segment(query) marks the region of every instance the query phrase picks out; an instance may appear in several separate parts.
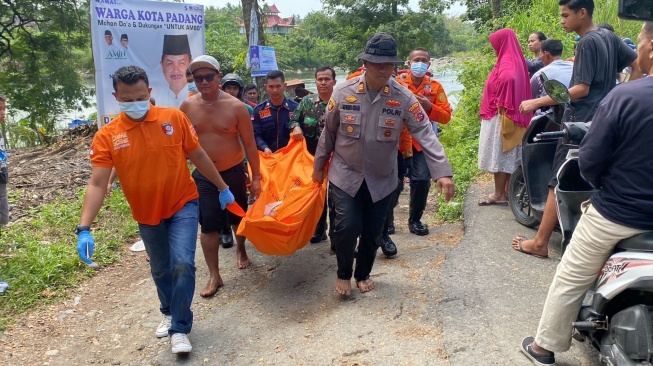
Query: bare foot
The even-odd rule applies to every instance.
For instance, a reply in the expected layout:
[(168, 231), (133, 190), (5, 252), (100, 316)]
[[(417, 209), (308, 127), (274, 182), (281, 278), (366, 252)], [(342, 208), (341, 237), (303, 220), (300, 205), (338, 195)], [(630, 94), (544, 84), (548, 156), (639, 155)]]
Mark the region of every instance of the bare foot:
[(374, 289), (376, 285), (372, 279), (366, 279), (368, 280), (359, 281), (357, 282), (357, 286), (359, 289), (361, 293), (369, 292), (370, 291)]
[(239, 269), (244, 269), (250, 266), (252, 263), (247, 254), (244, 248), (237, 248), (236, 252), (237, 260), (237, 265)]
[(522, 253), (530, 255), (537, 257), (546, 258), (548, 257), (548, 249), (547, 245), (541, 246), (537, 245), (534, 240), (527, 239), (521, 236), (517, 236), (512, 240), (512, 245), (513, 249)]
[(351, 293), (351, 288), (352, 290), (351, 284), (351, 280), (347, 280), (337, 279), (336, 281), (335, 290), (341, 295), (349, 296)]
[(220, 275), (218, 274), (216, 278), (210, 278), (203, 290), (200, 292), (200, 296), (203, 297), (211, 297), (215, 295), (217, 293), (218, 289), (224, 285), (223, 281)]

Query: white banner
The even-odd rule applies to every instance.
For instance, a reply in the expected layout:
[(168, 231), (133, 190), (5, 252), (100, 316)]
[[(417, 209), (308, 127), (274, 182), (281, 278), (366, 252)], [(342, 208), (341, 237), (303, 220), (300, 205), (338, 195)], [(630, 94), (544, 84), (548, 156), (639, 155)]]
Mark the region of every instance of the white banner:
[(132, 0), (91, 0), (91, 25), (92, 43), (96, 73), (95, 76), (99, 124), (104, 125), (119, 114), (119, 105), (112, 94), (113, 90), (112, 75), (121, 66), (135, 65), (144, 69), (147, 73), (153, 97), (157, 106), (178, 107), (188, 96), (186, 77), (186, 71), (193, 57), (204, 54), (204, 6), (171, 2)]

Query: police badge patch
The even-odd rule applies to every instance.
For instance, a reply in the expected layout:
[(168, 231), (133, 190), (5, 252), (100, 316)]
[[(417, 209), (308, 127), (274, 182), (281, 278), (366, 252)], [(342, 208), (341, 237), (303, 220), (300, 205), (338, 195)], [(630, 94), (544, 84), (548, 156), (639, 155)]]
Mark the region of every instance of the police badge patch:
[(349, 103), (353, 103), (357, 101), (358, 99), (354, 95), (350, 95), (346, 97), (345, 100), (346, 101)]
[(169, 136), (173, 135), (174, 131), (174, 130), (173, 126), (171, 122), (166, 122), (161, 125), (161, 127), (164, 133)]

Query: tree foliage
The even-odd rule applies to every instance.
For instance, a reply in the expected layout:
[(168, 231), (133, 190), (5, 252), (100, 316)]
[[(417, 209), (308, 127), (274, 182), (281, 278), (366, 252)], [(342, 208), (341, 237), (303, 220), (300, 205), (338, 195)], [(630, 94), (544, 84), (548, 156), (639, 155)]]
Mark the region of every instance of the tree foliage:
[(88, 64), (88, 57), (84, 57), (90, 47), (90, 28), (88, 22), (88, 4), (73, 0), (40, 0), (34, 1), (4, 0), (0, 12), (0, 91), (6, 95), (12, 110), (22, 111), (27, 116), (14, 125), (3, 125), (3, 134), (9, 133), (12, 137), (24, 137), (23, 142), (9, 137), (8, 142), (11, 145), (48, 142), (47, 136), (54, 134), (57, 118), (67, 111), (88, 105), (87, 99), (91, 91), (82, 86), (81, 72), (91, 73), (83, 68)]

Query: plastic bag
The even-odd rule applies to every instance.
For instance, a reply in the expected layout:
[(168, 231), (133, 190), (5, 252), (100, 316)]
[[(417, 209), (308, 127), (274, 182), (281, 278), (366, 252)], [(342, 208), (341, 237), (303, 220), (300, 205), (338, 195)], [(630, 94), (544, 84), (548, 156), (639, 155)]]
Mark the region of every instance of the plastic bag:
[(269, 156), (259, 152), (262, 181), (262, 192), (255, 202), (249, 209), (238, 227), (237, 234), (244, 236), (262, 253), (270, 255), (289, 255), (302, 248), (307, 244), (313, 235), (323, 209), (326, 192), (326, 183), (320, 184), (312, 182), (313, 158), (307, 150), (304, 140), (298, 141), (291, 139), (289, 145)]

